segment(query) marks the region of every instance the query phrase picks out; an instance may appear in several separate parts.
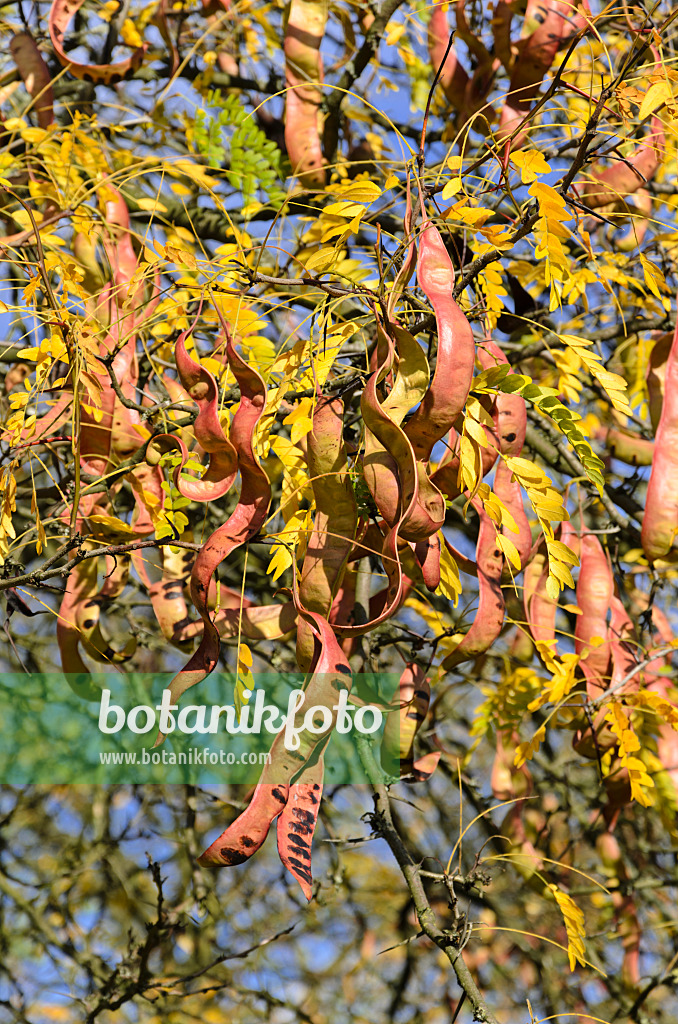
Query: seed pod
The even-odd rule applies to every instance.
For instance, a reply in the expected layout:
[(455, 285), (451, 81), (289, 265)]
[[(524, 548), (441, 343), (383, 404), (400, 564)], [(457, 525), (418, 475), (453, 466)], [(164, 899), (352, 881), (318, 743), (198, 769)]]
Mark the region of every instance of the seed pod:
[(147, 42), (135, 49), (130, 57), (116, 64), (96, 65), (86, 65), (71, 60), (62, 48), (66, 30), (73, 17), (83, 4), (84, 0), (54, 0), (50, 11), (48, 24), (51, 41), (56, 56), (60, 63), (76, 78), (98, 83), (112, 85), (120, 81), (139, 67), (148, 48)]
[[(242, 484), (239, 500), (229, 519), (212, 534), (198, 554), (191, 575), (191, 598), (204, 623), (203, 635), (200, 645), (186, 666), (172, 681), (169, 687), (173, 702), (177, 702), (185, 690), (205, 678), (217, 664), (220, 647), (219, 633), (208, 607), (208, 598), (211, 579), (220, 563), (237, 547), (245, 543), (261, 529), (267, 515), (271, 496), (268, 478), (260, 466), (253, 447), (254, 432), (265, 407), (266, 387), (258, 372), (244, 361), (235, 348), (226, 323), (222, 322), (227, 338), (227, 356), (233, 373), (240, 388), (241, 396), (231, 427), (231, 442), (237, 453)], [(165, 738), (160, 734), (155, 745)]]
[(277, 827), (277, 843), (279, 856), (282, 863), (298, 881), (304, 895), (309, 902), (312, 896), (311, 846), (321, 802), (323, 787), (324, 762), (322, 752), (315, 763), (310, 763), (303, 769), (298, 778), (289, 788), (288, 800), (278, 820)]
[(547, 648), (553, 655), (556, 645), (555, 626), (558, 603), (549, 597), (546, 590), (546, 582), (549, 576), (547, 558), (543, 553), (537, 552), (525, 569), (523, 594), (525, 613), (531, 635), (538, 650), (541, 654), (540, 648)]
[(678, 466), (676, 459), (678, 440), (678, 327), (674, 334), (671, 348), (666, 365), (665, 392), (661, 416), (656, 434), (654, 458), (647, 490), (646, 505), (642, 523), (641, 540), (646, 557), (652, 562), (667, 555), (672, 547), (678, 528)]
[(39, 126), (44, 129), (48, 128), (54, 121), (53, 108), (54, 99), (49, 70), (30, 32), (24, 31), (13, 36), (10, 41), (10, 52), (28, 92), (34, 101)]
[(665, 388), (666, 368), (673, 344), (673, 333), (669, 331), (665, 333), (655, 332), (655, 341), (650, 353), (646, 379), (649, 399), (649, 408), (653, 431), (656, 435), (662, 412)]
[[(459, 61), (453, 46), (447, 56), (445, 63), (441, 69), (439, 81), (451, 106), (460, 113), (465, 109), (467, 90), (469, 86), (469, 76)], [(434, 73), (440, 68), (448, 43), (451, 34), (447, 14), (439, 2), (434, 6), (428, 28), (428, 49)]]
[[(607, 614), (611, 605), (614, 589), (613, 577), (608, 559), (595, 535), (585, 533), (581, 542), (581, 566), (576, 589), (577, 603), (581, 611), (575, 626), (575, 652), (582, 657), (581, 665), (586, 681), (589, 699), (596, 699), (607, 687), (609, 681), (610, 641), (608, 633)], [(603, 639), (596, 647), (591, 642), (595, 637)]]
[(472, 503), (478, 514), (480, 523), (476, 552), (479, 592), (479, 601), (474, 621), (458, 646), (442, 663), (442, 668), (446, 671), (467, 660), (473, 659), (488, 650), (498, 637), (503, 626), (505, 611), (505, 604), (501, 584), (503, 557), (497, 542), (496, 528), (479, 501), (475, 498)]
[(234, 445), (225, 435), (219, 417), (219, 393), (215, 378), (207, 369), (191, 358), (186, 349), (185, 341), (195, 326), (195, 320), (193, 325), (179, 336), (175, 348), (177, 367), (182, 384), (191, 399), (196, 402), (199, 411), (193, 426), (197, 441), (210, 458), (209, 467), (200, 479), (187, 479), (180, 475), (189, 457), (187, 447), (181, 438), (165, 434), (157, 435), (149, 446), (147, 458), (148, 462), (155, 462), (160, 453), (178, 450), (182, 459), (174, 474), (174, 483), (181, 495), (195, 501), (206, 502), (218, 499), (228, 492), (234, 483), (238, 468), (238, 457)]
[(319, 52), (327, 19), (327, 0), (291, 0), (285, 30), (284, 42), (286, 87), (285, 142), (293, 172), (306, 187), (322, 188), (326, 182), (321, 145), (322, 125), (322, 91), (318, 84), (323, 80), (323, 63)]
[[(522, 568), (527, 564), (532, 546), (532, 535), (524, 506), (521, 486), (513, 477), (504, 461), (500, 460), (495, 473), (494, 491), (514, 518), (518, 529), (517, 536), (504, 526), (501, 531), (516, 545)], [(500, 455), (505, 456), (519, 456), (524, 445), (527, 422), (525, 400), (521, 395), (498, 393), (494, 405), (495, 431), (498, 439)], [(479, 361), (484, 370), (507, 362), (506, 357), (497, 344), (488, 339), (477, 348)]]
[(287, 801), (289, 790), (289, 784), (272, 785), (267, 782), (260, 781), (248, 806), (238, 817), (203, 853), (197, 860), (203, 866), (233, 866), (244, 862), (256, 852), (263, 845), (273, 820), (283, 811)]
[[(453, 427), (449, 432), (447, 439), (447, 449), (443, 457), (431, 476), (431, 480), (449, 500), (453, 500), (463, 492), (458, 480), (459, 468), (459, 448), (460, 440), (457, 430)], [(479, 453), (480, 463), (478, 467), (480, 477), (484, 478), (494, 467), (498, 458), (499, 442), (495, 428), (483, 423), (482, 426), (488, 441), (487, 447), (481, 447)]]
[[(357, 510), (348, 472), (347, 452), (343, 441), (343, 402), (339, 399), (327, 400), (319, 396), (313, 418), (313, 428), (308, 437), (307, 463), (315, 500), (316, 510), (313, 526), (301, 572), (300, 597), (305, 608), (327, 617), (352, 547), (357, 525)], [(300, 669), (307, 671), (312, 661), (314, 641), (310, 626), (302, 619), (299, 623), (296, 652)]]
[(597, 436), (605, 448), (605, 453), (631, 466), (648, 466), (652, 464), (654, 453), (654, 442), (646, 439), (626, 429), (610, 427), (601, 429)]
[[(350, 667), (327, 620), (305, 609), (300, 601), (295, 573), (293, 579), (293, 598), (297, 613), (309, 623), (318, 642), (312, 676), (304, 692), (304, 702), (294, 717), (294, 725), (299, 731), (297, 749), (287, 750), (283, 732), (278, 733), (271, 748), (269, 761), (264, 768), (251, 804), (236, 820), (198, 859), (201, 864), (228, 865), (240, 863), (262, 846), (271, 823), (282, 811), (295, 784), (303, 779), (306, 768), (311, 774), (311, 785), (320, 785), (310, 766), (319, 763), (326, 743), (336, 723), (338, 700), (341, 690), (350, 691), (352, 679)], [(310, 732), (304, 727), (305, 709), (320, 707), (327, 709), (326, 724), (321, 730)], [(289, 865), (308, 897), (310, 893), (310, 871), (300, 872), (297, 865)], [(291, 810), (284, 822), (282, 833), (289, 837), (289, 825), (294, 816)], [(289, 858), (289, 847), (283, 839), (283, 853)], [(306, 798), (303, 789), (298, 795)], [(308, 784), (308, 776), (302, 784)]]
[(619, 161), (602, 171), (592, 170), (591, 179), (580, 186), (582, 201), (591, 209), (598, 209), (605, 206), (618, 204), (619, 200), (638, 191), (643, 185), (652, 180), (663, 159), (665, 150), (665, 135), (662, 121), (658, 115), (653, 115), (649, 134), (633, 155), (627, 160)]
[(419, 461), (427, 462), (435, 443), (443, 438), (450, 429), (463, 409), (469, 392), (474, 369), (475, 343), (469, 322), (453, 297), (455, 277), (453, 265), (437, 228), (429, 221), (425, 219), (420, 233), (417, 266), (417, 281), (434, 308), (438, 338), (438, 348), (434, 377), (419, 407), (408, 422), (405, 431)]
[(411, 773), (414, 766), (414, 742), (416, 734), (427, 716), (430, 699), (430, 685), (422, 668), (414, 664), (408, 664), (403, 671), (396, 694), (392, 699), (400, 702), (400, 712), (390, 712), (385, 724), (381, 748), (381, 765), (388, 774), (404, 776)]
[[(500, 117), (499, 141), (503, 142), (526, 121), (532, 105), (538, 98), (540, 86), (545, 75), (551, 66), (559, 49), (569, 43), (573, 36), (586, 27), (588, 20), (584, 15), (575, 9), (571, 0), (528, 0), (522, 38), (517, 45), (517, 54), (513, 64), (508, 96)], [(529, 138), (527, 128), (523, 128), (513, 140), (512, 147), (519, 150)], [(588, 3), (584, 0), (582, 7), (584, 12), (589, 13)]]

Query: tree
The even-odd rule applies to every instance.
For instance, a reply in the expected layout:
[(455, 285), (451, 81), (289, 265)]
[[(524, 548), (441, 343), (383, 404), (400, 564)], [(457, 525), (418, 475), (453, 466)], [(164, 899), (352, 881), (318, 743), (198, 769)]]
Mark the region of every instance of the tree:
[[(9, 44), (2, 81), (2, 343), (0, 586), (6, 600), (3, 697), (49, 762), (50, 739), (30, 732), (36, 699), (28, 681), (52, 675), (76, 712), (100, 700), (102, 681), (169, 673), (175, 703), (200, 702), (215, 671), (229, 670), (239, 716), (264, 672), (299, 680), (328, 717), (293, 764), (279, 741), (258, 785), (88, 787), (11, 785), (13, 763), (4, 760), (0, 1020), (271, 1021), (653, 1020), (674, 1019), (678, 711), (672, 686), (678, 517), (675, 158), (674, 15), (671, 5), (557, 1), (474, 3), (215, 0), (91, 5), (55, 3), (5, 3), (1, 22)], [(394, 692), (370, 691), (387, 718), (382, 735), (356, 741), (365, 786), (323, 785), (323, 751), (332, 749), (336, 695), (362, 673), (399, 680)], [(265, 837), (276, 820), (280, 858)]]

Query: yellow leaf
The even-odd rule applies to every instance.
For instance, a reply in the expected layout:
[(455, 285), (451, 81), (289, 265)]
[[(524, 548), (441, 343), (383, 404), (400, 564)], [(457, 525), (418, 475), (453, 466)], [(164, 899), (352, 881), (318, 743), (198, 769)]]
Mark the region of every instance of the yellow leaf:
[(551, 170), (550, 166), (538, 150), (514, 150), (511, 154), (511, 161), (520, 171), (523, 184), (530, 184), (536, 181), (539, 175), (547, 174)]
[(314, 271), (322, 273), (330, 269), (337, 259), (339, 254), (337, 250), (333, 248), (325, 248), (317, 251), (305, 260), (305, 266), (308, 271)]
[(377, 200), (382, 194), (382, 189), (374, 182), (360, 180), (340, 190), (340, 198), (354, 203), (365, 203), (370, 204)]
[(644, 97), (640, 107), (639, 116), (640, 120), (644, 120), (649, 115), (658, 107), (672, 99), (672, 93), (670, 84), (667, 80), (662, 80), (651, 85)]
[(441, 547), (440, 564), (440, 582), (435, 593), (441, 595), (449, 600), (453, 601), (454, 607), (457, 606), (458, 598), (462, 591), (462, 588), (459, 577), (459, 571), (455, 560), (449, 551), (441, 533), (438, 534)]
[(462, 182), (461, 178), (457, 176), (458, 177), (452, 177), (445, 185), (441, 194), (442, 200), (447, 200), (458, 194), (462, 188)]
[(135, 533), (133, 528), (118, 518), (114, 516), (102, 514), (95, 514), (88, 517), (88, 523), (93, 523), (102, 528), (99, 530), (94, 530), (95, 533), (107, 535), (112, 534), (133, 537)]

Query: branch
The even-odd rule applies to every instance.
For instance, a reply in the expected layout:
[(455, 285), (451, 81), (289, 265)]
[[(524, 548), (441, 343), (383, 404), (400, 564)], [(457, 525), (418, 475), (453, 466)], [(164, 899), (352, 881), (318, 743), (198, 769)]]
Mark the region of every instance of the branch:
[(379, 780), (379, 773), (369, 743), (358, 740), (361, 760), (373, 787), (375, 810), (372, 820), (374, 831), (387, 842), (401, 870), (409, 889), (422, 930), (438, 947), (445, 954), (453, 968), (459, 984), (473, 1008), (474, 1020), (492, 1024), (499, 1024), (487, 1006), (483, 996), (463, 958), (459, 937), (440, 928), (423, 885), (421, 871), (412, 858), (396, 828), (393, 820), (387, 788)]
[(333, 163), (335, 156), (341, 107), (346, 95), (371, 61), (379, 46), (387, 23), (405, 0), (385, 0), (366, 34), (360, 50), (347, 64), (343, 74), (327, 101), (327, 114), (324, 134), (325, 156), (328, 163)]

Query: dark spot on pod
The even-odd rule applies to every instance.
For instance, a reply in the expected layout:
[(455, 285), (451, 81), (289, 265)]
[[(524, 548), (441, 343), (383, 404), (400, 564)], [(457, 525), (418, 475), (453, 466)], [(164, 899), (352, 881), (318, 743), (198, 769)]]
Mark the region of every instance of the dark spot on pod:
[(288, 751), (287, 754), (292, 760), (297, 761), (305, 762), (305, 757), (302, 753), (295, 751)]
[(242, 863), (248, 859), (248, 856), (235, 849), (224, 847), (219, 852), (226, 865), (236, 865)]
[(314, 805), (318, 803), (318, 797), (317, 797), (313, 793), (309, 794), (309, 799)]
[(275, 787), (272, 791), (272, 795), (274, 799), (283, 804), (287, 803), (287, 795), (281, 790)]
[(343, 674), (351, 675), (351, 669), (346, 665), (336, 665), (335, 670)]
[(95, 78), (88, 72), (83, 72), (82, 77), (83, 80), (86, 81), (93, 83), (95, 82)]
[(430, 696), (428, 692), (424, 690), (416, 690), (414, 696), (424, 700), (428, 701)]
[(190, 624), (191, 621), (189, 616), (185, 616), (185, 617), (178, 621), (179, 622), (174, 623), (174, 627), (173, 627), (175, 631), (180, 629)]
[(312, 882), (312, 875), (306, 865), (302, 863), (291, 857), (289, 860), (290, 864), (293, 865), (304, 880), (310, 883)]
[(310, 849), (310, 844), (308, 843), (298, 835), (292, 832), (288, 833), (288, 840), (293, 843), (297, 846), (303, 849)]
[(104, 657), (111, 660), (116, 658), (117, 654), (109, 645), (103, 653)]
[(410, 720), (422, 722), (426, 717), (426, 713), (413, 710), (409, 712), (405, 717)]
[(294, 807), (292, 810), (293, 815), (297, 817), (301, 821), (309, 823), (313, 823), (315, 820), (313, 813), (302, 808)]
[(290, 831), (292, 831), (300, 835), (311, 835), (313, 832), (313, 825), (298, 823), (290, 823), (289, 827)]
[(318, 784), (314, 784), (313, 787), (314, 790), (318, 790), (320, 789), (320, 785)]
[[(306, 849), (296, 846), (291, 846), (291, 852), (297, 855), (297, 856), (310, 863), (311, 859), (311, 854)], [(292, 837), (288, 837), (288, 841)]]
[(516, 438), (516, 434), (517, 433), (513, 432), (511, 433), (506, 435), (505, 438), (506, 441), (511, 442), (515, 440)]
[(88, 629), (92, 628), (95, 624), (96, 620), (92, 619), (87, 619), (83, 624), (83, 628)]
[(242, 845), (248, 849), (255, 845), (255, 841), (245, 835), (241, 840)]

